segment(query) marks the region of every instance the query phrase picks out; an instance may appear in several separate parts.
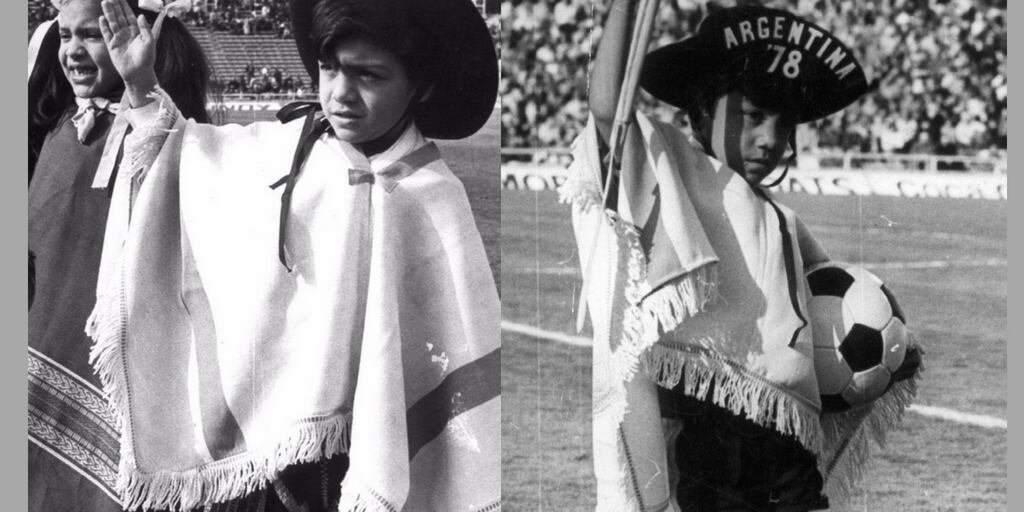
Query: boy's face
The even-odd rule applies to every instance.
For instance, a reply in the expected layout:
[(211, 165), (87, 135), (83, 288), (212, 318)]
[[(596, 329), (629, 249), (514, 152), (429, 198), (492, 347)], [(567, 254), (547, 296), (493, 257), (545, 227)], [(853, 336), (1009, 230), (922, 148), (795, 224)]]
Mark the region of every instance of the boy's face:
[(704, 128), (711, 133), (705, 133), (705, 140), (710, 140), (715, 155), (733, 169), (741, 173), (745, 180), (753, 186), (757, 185), (775, 169), (785, 153), (791, 133), (795, 128), (795, 115), (759, 106), (738, 92), (731, 92), (720, 97), (717, 102), (709, 123), (705, 123)]
[(340, 139), (353, 144), (359, 144), (375, 140), (388, 133), (404, 115), (416, 92), (415, 87), (402, 64), (394, 54), (364, 39), (348, 39), (340, 42), (334, 47), (333, 61), (319, 63), (319, 99), (331, 127)]
[(100, 97), (106, 95), (121, 84), (121, 79), (111, 62), (99, 28), (98, 19), (102, 13), (98, 0), (73, 0), (64, 4), (58, 16), (60, 44), (58, 51), (58, 56), (62, 69), (76, 96), (84, 98)]

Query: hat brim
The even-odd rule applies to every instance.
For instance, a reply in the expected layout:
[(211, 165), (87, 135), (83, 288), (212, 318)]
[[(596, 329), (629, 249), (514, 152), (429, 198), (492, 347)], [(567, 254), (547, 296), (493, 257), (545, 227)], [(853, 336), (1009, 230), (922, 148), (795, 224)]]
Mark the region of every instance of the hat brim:
[[(433, 69), (434, 86), (427, 99), (416, 104), (413, 112), (416, 124), (425, 136), (437, 139), (460, 139), (472, 135), (484, 125), (492, 113), (497, 95), (498, 79), (498, 63), (494, 44), (483, 18), (469, 0), (401, 0), (396, 3), (414, 23), (436, 40), (439, 55), (433, 60), (440, 69)], [(316, 0), (290, 0), (290, 11), (296, 45), (304, 66), (312, 80), (319, 80), (319, 66), (315, 45), (311, 38), (313, 9)]]
[[(746, 74), (756, 83), (781, 83), (777, 72), (773, 75), (767, 72), (764, 63), (756, 59), (769, 54), (767, 50), (752, 44), (733, 52), (722, 51), (720, 41), (716, 40), (719, 20), (709, 18), (705, 22), (711, 21), (715, 28), (707, 31), (702, 30), (692, 37), (657, 49), (646, 55), (641, 71), (639, 86), (656, 98), (680, 109), (688, 110), (698, 101), (707, 87), (723, 76), (737, 77)], [(835, 72), (820, 61), (807, 58), (804, 62), (799, 81), (790, 84), (799, 97), (799, 110), (795, 113), (799, 124), (825, 117), (841, 110), (871, 89), (858, 63), (855, 70), (840, 79)], [(761, 8), (756, 13), (782, 14), (783, 12)], [(852, 51), (835, 41), (835, 46), (852, 56)], [(801, 20), (802, 24), (827, 32), (814, 24)], [(737, 8), (728, 10), (739, 13), (749, 12), (750, 9)], [(730, 12), (721, 12), (718, 16), (728, 19)]]

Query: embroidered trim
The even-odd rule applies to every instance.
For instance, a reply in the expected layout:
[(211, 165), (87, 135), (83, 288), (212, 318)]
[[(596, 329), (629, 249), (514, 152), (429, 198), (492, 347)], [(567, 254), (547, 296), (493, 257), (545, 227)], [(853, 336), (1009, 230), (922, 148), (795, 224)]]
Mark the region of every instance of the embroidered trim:
[(643, 499), (636, 473), (635, 464), (632, 457), (626, 437), (620, 425), (618, 430), (619, 440), (619, 446), (621, 447), (626, 465), (626, 471), (628, 472), (629, 484), (631, 485), (632, 495), (638, 504), (640, 511), (645, 510)]
[(112, 496), (116, 495), (115, 489), (117, 480), (116, 462), (100, 456), (101, 452), (88, 444), (78, 436), (73, 437), (65, 434), (51, 422), (44, 418), (36, 411), (30, 409), (27, 421), (27, 429), (30, 440), (53, 452), (76, 470), (84, 473), (108, 494)]
[(483, 507), (476, 510), (476, 512), (496, 512), (501, 510), (501, 503), (500, 498)]
[(115, 490), (119, 452), (117, 443), (118, 435), (115, 417), (100, 393), (61, 365), (29, 347), (27, 362), (28, 378), (28, 438), (45, 449), (74, 470), (85, 476), (113, 498), (116, 494)]
[(351, 512), (398, 512), (399, 508), (385, 499), (381, 494), (363, 483), (350, 474), (345, 477), (342, 483), (341, 495), (338, 506), (338, 511)]
[[(37, 384), (55, 398), (71, 405), (80, 410), (94, 421), (96, 427), (101, 428), (114, 438), (118, 435), (117, 417), (103, 398), (102, 394), (79, 382), (76, 376), (63, 366), (49, 360), (42, 354), (37, 355), (30, 346), (28, 356), (27, 369), (30, 385)], [(34, 383), (38, 379), (38, 384)]]

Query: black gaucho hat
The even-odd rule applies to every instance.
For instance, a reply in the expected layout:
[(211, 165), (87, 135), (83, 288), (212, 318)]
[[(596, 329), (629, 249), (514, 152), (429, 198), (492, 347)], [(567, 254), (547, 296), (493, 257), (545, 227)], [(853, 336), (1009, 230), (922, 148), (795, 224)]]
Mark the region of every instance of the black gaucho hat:
[(460, 139), (470, 136), (482, 127), (491, 114), (497, 96), (498, 68), (495, 46), (482, 16), (470, 0), (290, 0), (290, 13), (296, 44), (306, 70), (314, 81), (320, 79), (316, 43), (312, 39), (314, 5), (319, 1), (342, 2), (355, 13), (365, 13), (369, 16), (399, 15), (414, 24), (432, 39), (433, 51), (429, 60), (429, 76), (433, 83), (433, 90), (427, 100), (415, 104), (413, 114), (417, 126), (425, 136), (437, 139)]
[(875, 86), (868, 83), (863, 69), (850, 49), (825, 29), (787, 12), (756, 5), (748, 5), (716, 11), (703, 20), (696, 35), (650, 52), (645, 58), (640, 78), (640, 86), (655, 97), (686, 111), (699, 100), (706, 89), (723, 79), (742, 79), (746, 83), (796, 99), (798, 123), (803, 123), (822, 118), (843, 109)]

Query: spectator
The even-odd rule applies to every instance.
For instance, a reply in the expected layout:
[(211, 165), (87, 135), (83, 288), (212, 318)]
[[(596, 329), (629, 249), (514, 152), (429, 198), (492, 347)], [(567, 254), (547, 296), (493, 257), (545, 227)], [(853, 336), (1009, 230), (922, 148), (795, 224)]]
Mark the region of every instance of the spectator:
[[(793, 10), (835, 33), (859, 55), (871, 76), (881, 79), (881, 87), (835, 119), (822, 120), (819, 130), (819, 149), (902, 152), (931, 147), (949, 154), (972, 154), (992, 147), (1005, 151), (1007, 90), (1005, 0), (881, 0), (824, 2), (812, 0), (780, 0), (762, 2)], [(607, 5), (579, 0), (510, 0), (502, 4), (503, 17), (509, 21), (502, 24), (502, 110), (503, 144), (513, 147), (534, 146), (553, 137), (548, 119), (560, 120), (559, 137), (549, 145), (567, 147), (585, 122), (584, 111), (573, 100), (583, 101), (592, 46), (598, 40)], [(692, 35), (703, 14), (696, 0), (663, 0), (652, 40), (656, 46)], [(660, 119), (673, 119), (677, 114), (641, 92), (640, 102)]]

